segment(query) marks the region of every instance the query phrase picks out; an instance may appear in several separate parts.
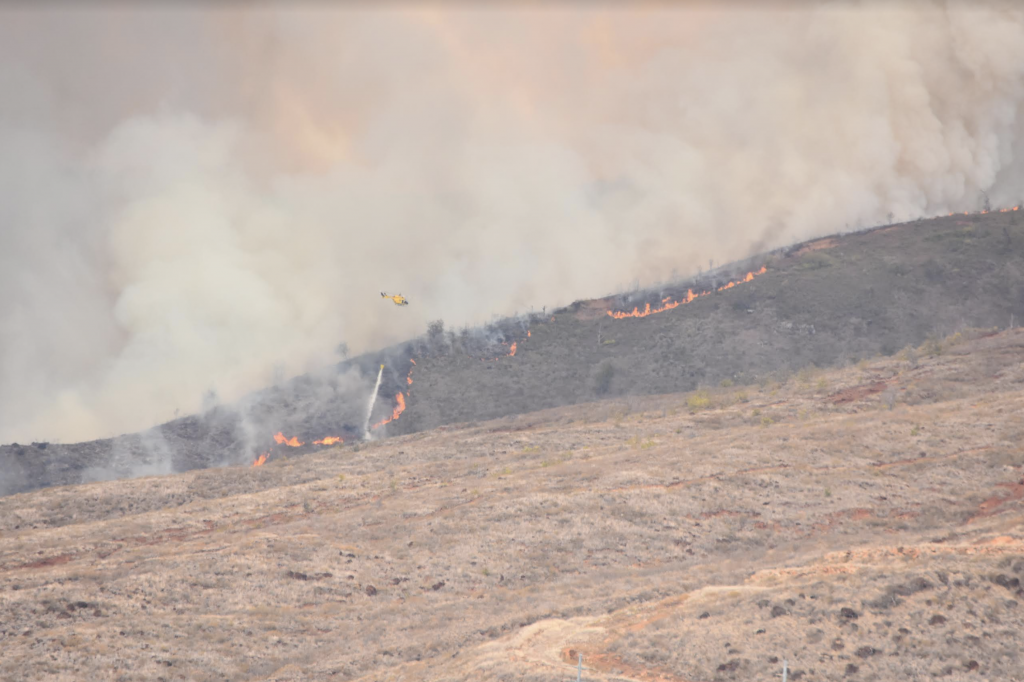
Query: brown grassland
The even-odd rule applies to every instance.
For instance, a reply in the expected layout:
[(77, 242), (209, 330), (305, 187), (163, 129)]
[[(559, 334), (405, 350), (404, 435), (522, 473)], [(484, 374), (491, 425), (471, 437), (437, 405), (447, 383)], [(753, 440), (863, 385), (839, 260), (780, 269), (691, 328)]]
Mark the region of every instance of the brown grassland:
[(0, 680), (571, 680), (580, 654), (586, 681), (778, 680), (785, 659), (791, 680), (1024, 679), (1024, 330), (998, 332), (973, 331), (826, 372), (810, 367), (753, 385), (716, 385), (685, 394), (621, 398), (434, 430), (245, 467), (44, 489), (0, 498)]

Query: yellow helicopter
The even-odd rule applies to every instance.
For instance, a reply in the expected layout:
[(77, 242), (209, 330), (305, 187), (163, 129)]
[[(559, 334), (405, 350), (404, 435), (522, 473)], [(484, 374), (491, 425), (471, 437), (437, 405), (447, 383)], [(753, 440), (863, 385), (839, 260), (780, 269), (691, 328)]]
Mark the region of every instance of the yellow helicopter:
[(400, 294), (398, 295), (388, 295), (384, 292), (380, 292), (382, 297), (393, 301), (395, 305), (402, 306), (408, 305), (408, 302), (405, 297)]

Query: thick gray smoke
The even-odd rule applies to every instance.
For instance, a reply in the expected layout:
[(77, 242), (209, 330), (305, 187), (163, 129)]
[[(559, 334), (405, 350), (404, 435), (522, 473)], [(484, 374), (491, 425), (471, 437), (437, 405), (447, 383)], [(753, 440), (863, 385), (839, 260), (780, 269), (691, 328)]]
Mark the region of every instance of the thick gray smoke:
[[(138, 429), (197, 408), (209, 389), (228, 401), (271, 380), (326, 363), (341, 340), (355, 352), (423, 332), (427, 320), (443, 318), (449, 327), (604, 293), (635, 278), (648, 281), (804, 238), (894, 220), (978, 209), (985, 193), (994, 206), (1018, 202), (1024, 178), (1024, 17), (1017, 3), (906, 3), (772, 6), (760, 12), (726, 4), (726, 10), (565, 8), (474, 11), (462, 4), (386, 6), (386, 11), (224, 6), (222, 10), (105, 4), (78, 10), (60, 3), (0, 10), (0, 442), (85, 439)], [(378, 297), (379, 290), (406, 294), (412, 305), (400, 309)]]

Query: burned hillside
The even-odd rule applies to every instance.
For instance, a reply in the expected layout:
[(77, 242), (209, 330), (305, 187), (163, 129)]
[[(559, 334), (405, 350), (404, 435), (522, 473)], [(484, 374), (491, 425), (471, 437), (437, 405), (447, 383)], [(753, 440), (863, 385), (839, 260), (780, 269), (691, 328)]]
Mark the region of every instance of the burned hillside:
[[(257, 393), (235, 405), (212, 407), (203, 413), (174, 420), (143, 433), (80, 444), (15, 444), (0, 446), (3, 495), (42, 487), (243, 463), (318, 450), (317, 441), (355, 443), (362, 438), (368, 400), (380, 363), (385, 365), (370, 425), (374, 438), (518, 414), (602, 398), (682, 392), (705, 386), (779, 378), (804, 368), (841, 366), (879, 355), (886, 356), (966, 327), (1006, 327), (1024, 318), (1024, 230), (1019, 211), (1009, 210), (923, 220), (800, 244), (711, 271), (694, 278), (502, 320), (481, 329), (450, 330), (437, 320), (421, 338), (346, 361), (315, 375), (305, 375)], [(276, 442), (276, 433), (302, 446)]]

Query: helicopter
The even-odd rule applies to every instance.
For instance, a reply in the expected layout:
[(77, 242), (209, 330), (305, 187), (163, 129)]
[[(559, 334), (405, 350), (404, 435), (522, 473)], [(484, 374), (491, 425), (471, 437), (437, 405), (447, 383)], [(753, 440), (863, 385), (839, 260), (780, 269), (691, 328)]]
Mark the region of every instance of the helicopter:
[(388, 295), (382, 291), (381, 294), (382, 297), (393, 301), (395, 305), (402, 306), (408, 305), (408, 302), (405, 297), (400, 294), (396, 295)]

